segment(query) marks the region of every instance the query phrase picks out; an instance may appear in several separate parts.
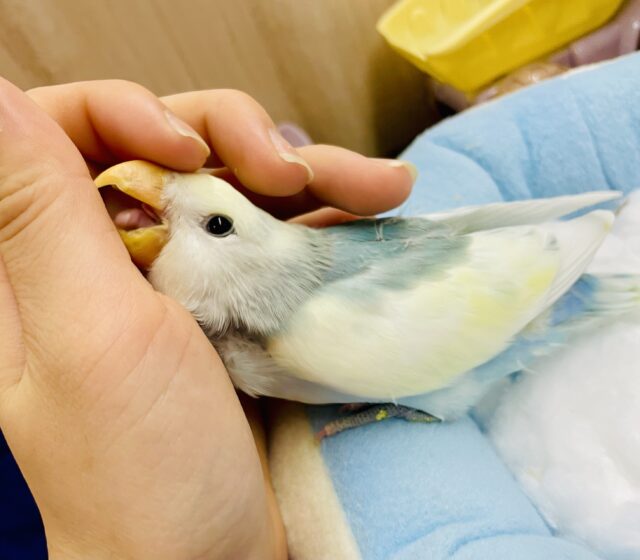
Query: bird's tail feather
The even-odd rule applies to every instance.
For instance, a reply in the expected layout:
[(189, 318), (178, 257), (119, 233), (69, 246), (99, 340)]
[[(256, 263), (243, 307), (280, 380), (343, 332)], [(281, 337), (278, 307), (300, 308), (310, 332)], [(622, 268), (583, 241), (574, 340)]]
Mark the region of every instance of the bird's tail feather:
[(592, 306), (593, 312), (603, 314), (620, 314), (631, 311), (640, 306), (640, 275), (625, 275), (597, 276), (598, 288), (594, 295)]

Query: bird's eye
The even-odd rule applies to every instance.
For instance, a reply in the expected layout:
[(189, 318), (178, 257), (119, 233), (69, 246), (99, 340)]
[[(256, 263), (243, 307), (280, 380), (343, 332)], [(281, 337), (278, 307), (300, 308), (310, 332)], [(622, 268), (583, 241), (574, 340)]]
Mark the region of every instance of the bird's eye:
[(224, 216), (220, 215), (213, 215), (207, 219), (206, 224), (206, 229), (209, 234), (219, 237), (224, 237), (234, 232), (233, 223), (230, 219)]

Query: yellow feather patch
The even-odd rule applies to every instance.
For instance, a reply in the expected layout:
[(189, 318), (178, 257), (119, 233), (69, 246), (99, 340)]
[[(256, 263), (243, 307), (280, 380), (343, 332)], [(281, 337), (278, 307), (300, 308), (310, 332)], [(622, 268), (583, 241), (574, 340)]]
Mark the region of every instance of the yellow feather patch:
[[(366, 276), (337, 282), (304, 304), (296, 314), (285, 332), (269, 341), (267, 349), (277, 363), (298, 377), (350, 394), (377, 399), (391, 400), (434, 390), (447, 386), (453, 378), (487, 361), (507, 347), (512, 337), (544, 309), (547, 296), (558, 269), (558, 255), (549, 244), (547, 236), (521, 230), (516, 234), (481, 232), (473, 234), (466, 261), (450, 268), (444, 277), (417, 279), (413, 286), (373, 290), (368, 297)], [(346, 289), (341, 294), (341, 282)]]

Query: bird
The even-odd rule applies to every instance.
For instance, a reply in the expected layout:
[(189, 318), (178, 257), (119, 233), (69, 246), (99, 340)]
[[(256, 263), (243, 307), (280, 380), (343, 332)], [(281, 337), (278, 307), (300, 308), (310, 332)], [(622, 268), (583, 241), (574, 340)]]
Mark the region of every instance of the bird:
[(467, 413), (499, 381), (569, 343), (572, 337), (640, 305), (640, 276), (584, 273), (612, 226), (615, 212), (599, 209), (562, 220), (568, 215), (622, 197), (619, 192), (609, 191), (483, 205), (412, 217), (368, 218), (320, 229), (278, 220), (256, 206), (231, 185), (213, 174), (177, 172), (137, 159), (112, 166), (94, 179), (98, 188), (111, 187), (136, 200), (149, 217), (143, 226), (119, 231), (135, 263), (145, 270), (153, 288), (175, 299), (193, 315), (219, 353), (236, 388), (253, 397), (267, 396), (313, 404), (343, 404), (347, 414), (324, 427), (321, 437), (394, 416), (421, 423), (453, 420)]

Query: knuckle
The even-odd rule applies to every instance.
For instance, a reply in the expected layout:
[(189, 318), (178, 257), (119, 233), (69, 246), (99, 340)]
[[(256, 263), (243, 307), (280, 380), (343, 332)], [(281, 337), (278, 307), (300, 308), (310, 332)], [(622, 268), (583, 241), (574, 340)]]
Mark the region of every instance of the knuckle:
[(259, 105), (257, 101), (253, 97), (247, 93), (239, 89), (227, 88), (228, 89), (213, 90), (222, 100), (227, 102), (234, 103), (250, 104)]
[(115, 79), (98, 80), (91, 82), (85, 82), (92, 86), (101, 88), (104, 87), (111, 89), (117, 89), (136, 90), (145, 92), (150, 93), (145, 87), (138, 83), (130, 80), (123, 79), (117, 78), (113, 78)]

